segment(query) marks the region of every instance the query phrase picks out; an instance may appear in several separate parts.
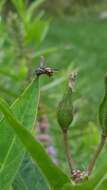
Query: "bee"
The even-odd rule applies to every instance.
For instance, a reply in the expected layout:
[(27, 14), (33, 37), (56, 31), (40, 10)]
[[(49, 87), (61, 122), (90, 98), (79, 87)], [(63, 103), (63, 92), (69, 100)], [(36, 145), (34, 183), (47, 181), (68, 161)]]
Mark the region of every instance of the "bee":
[(49, 67), (46, 67), (44, 64), (45, 60), (43, 56), (41, 56), (40, 65), (35, 71), (35, 72), (37, 76), (44, 75), (44, 74), (50, 77), (53, 76), (54, 73), (58, 71), (57, 69), (53, 69)]

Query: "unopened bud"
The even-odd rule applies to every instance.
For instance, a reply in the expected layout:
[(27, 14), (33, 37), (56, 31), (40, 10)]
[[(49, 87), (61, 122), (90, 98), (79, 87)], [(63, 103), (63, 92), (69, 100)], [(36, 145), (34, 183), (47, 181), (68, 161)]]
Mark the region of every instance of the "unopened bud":
[(72, 96), (74, 88), (75, 81), (76, 77), (77, 74), (75, 73), (71, 73), (73, 74), (70, 74), (68, 83), (66, 91), (61, 101), (58, 106), (57, 119), (60, 126), (63, 131), (66, 131), (69, 127), (73, 119), (73, 109)]

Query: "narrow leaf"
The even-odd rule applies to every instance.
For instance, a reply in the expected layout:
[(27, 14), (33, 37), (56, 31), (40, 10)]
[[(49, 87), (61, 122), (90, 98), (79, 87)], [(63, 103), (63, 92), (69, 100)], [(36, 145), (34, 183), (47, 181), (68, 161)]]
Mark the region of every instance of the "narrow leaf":
[(22, 126), (18, 121), (13, 115), (13, 114), (9, 108), (9, 107), (6, 102), (2, 99), (0, 99), (0, 108), (3, 113), (4, 114), (6, 119), (10, 124), (12, 128), (13, 128), (20, 139), (25, 146), (28, 151), (29, 152), (36, 163), (40, 167), (44, 174), (46, 176), (49, 183), (52, 188), (52, 189), (57, 190), (61, 189), (64, 184), (70, 182), (69, 178), (55, 165), (53, 163), (48, 155), (44, 150), (44, 149), (41, 145), (41, 144), (37, 142), (33, 136), (23, 127)]
[[(7, 190), (7, 188), (13, 181), (19, 168), (24, 156), (25, 150), (20, 141), (15, 134), (15, 133), (10, 126), (6, 121), (5, 118), (0, 122), (0, 188), (3, 190)], [(18, 118), (23, 125), (25, 127), (30, 130), (32, 129), (33, 125), (34, 125), (38, 107), (39, 95), (39, 85), (38, 80), (34, 79), (31, 83), (25, 90), (23, 94), (18, 98), (12, 106), (12, 110), (17, 118)]]
[(17, 11), (21, 18), (23, 18), (25, 14), (26, 8), (25, 1), (23, 0), (17, 0), (19, 1), (15, 0), (11, 0), (11, 1), (15, 7)]
[(27, 11), (27, 17), (29, 21), (33, 15), (33, 14), (36, 10), (42, 3), (46, 1), (47, 0), (37, 0), (33, 2), (30, 6)]

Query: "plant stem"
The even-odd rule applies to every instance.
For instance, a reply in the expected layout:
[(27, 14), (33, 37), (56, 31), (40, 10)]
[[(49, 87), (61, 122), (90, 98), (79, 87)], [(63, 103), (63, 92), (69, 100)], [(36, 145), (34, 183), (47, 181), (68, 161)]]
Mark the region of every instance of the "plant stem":
[(72, 174), (74, 162), (72, 159), (72, 158), (69, 146), (68, 139), (68, 131), (67, 130), (63, 130), (63, 137), (65, 149), (65, 153), (67, 158), (68, 163), (71, 174)]
[(91, 175), (93, 169), (97, 159), (101, 152), (104, 146), (106, 140), (106, 136), (103, 134), (102, 133), (100, 142), (93, 156), (91, 161), (90, 162), (87, 168), (88, 175)]

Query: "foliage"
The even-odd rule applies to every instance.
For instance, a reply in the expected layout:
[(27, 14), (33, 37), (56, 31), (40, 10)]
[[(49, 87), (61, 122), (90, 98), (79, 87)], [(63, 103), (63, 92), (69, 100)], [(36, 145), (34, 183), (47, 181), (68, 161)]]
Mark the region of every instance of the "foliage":
[[(38, 57), (38, 52), (40, 56), (40, 45), (44, 39), (47, 33), (50, 21), (42, 18), (42, 12), (35, 15), (35, 11), (37, 8), (44, 1), (39, 1), (32, 3), (30, 7), (26, 6), (23, 0), (18, 1), (14, 0), (10, 2), (12, 2), (15, 10), (17, 10), (17, 12), (13, 10), (10, 9), (10, 12), (6, 6), (5, 1), (2, 1), (1, 6), (1, 11), (0, 30), (1, 42), (0, 40), (1, 54), (0, 63), (1, 67), (0, 72), (1, 79), (0, 86), (2, 94), (6, 96), (9, 100), (14, 100), (17, 96), (22, 90), (24, 86), (24, 82), (26, 78), (27, 79), (26, 81), (30, 79), (31, 72), (31, 68), (35, 66), (34, 61), (35, 63), (35, 57)], [(49, 51), (49, 49), (44, 49), (45, 52)], [(15, 92), (13, 88), (11, 87), (15, 86)], [(7, 92), (10, 96), (7, 97)]]
[[(13, 132), (8, 126), (5, 120), (3, 119), (2, 119), (0, 127), (0, 132), (1, 138), (0, 142), (1, 152), (0, 161), (1, 165), (0, 176), (0, 187), (3, 189), (7, 189), (7, 187), (11, 184), (14, 179), (16, 173), (19, 168), (24, 155), (24, 150), (20, 142), (17, 138)], [(20, 120), (20, 122), (30, 130), (32, 129), (33, 124), (35, 120), (35, 115), (37, 111), (38, 101), (39, 92), (38, 89), (38, 83), (35, 89), (35, 85), (37, 82), (33, 81), (31, 85), (27, 88), (23, 95), (21, 95), (19, 99), (13, 104), (12, 109), (17, 116)], [(25, 102), (28, 100), (29, 98), (29, 102)], [(22, 110), (24, 110), (23, 113), (22, 115)], [(5, 134), (5, 138), (4, 140), (4, 136)], [(36, 92), (36, 97), (35, 95)], [(7, 173), (8, 175), (5, 174)], [(5, 140), (6, 138), (6, 142)]]
[[(104, 0), (54, 0), (53, 4), (51, 4), (51, 0), (47, 0), (45, 4), (44, 2), (44, 8), (49, 11), (47, 12), (50, 14), (62, 16), (69, 15), (79, 14), (79, 12), (81, 13), (85, 12), (89, 13), (87, 12), (93, 12), (94, 15), (96, 11), (96, 8), (106, 4)], [(93, 8), (94, 6), (94, 10)], [(86, 15), (87, 17), (87, 14)]]
[[(61, 98), (65, 88), (68, 75), (71, 71), (78, 71), (77, 84), (72, 99), (74, 111), (74, 118), (68, 134), (70, 147), (78, 168), (83, 171), (86, 167), (92, 155), (95, 148), (99, 141), (100, 133), (98, 118), (98, 110), (104, 90), (104, 84), (103, 79), (107, 69), (106, 61), (107, 57), (106, 50), (107, 38), (106, 34), (107, 26), (106, 19), (102, 20), (97, 14), (84, 17), (80, 16), (77, 11), (77, 16), (66, 18), (54, 18), (51, 27), (50, 24), (51, 19), (44, 12), (44, 7), (49, 3), (43, 0), (38, 0), (27, 3), (29, 1), (19, 0), (11, 0), (10, 7), (5, 0), (1, 0), (0, 3), (0, 98), (0, 108), (1, 112), (0, 131), (0, 189), (5, 190), (43, 190), (55, 189), (58, 190), (85, 190), (105, 190), (107, 183), (107, 171), (106, 156), (107, 158), (106, 145), (96, 164), (92, 175), (88, 181), (84, 181), (79, 184), (75, 184), (70, 180), (70, 176), (64, 153), (62, 142), (62, 135), (56, 119), (56, 112), (58, 103)], [(37, 119), (45, 113), (49, 121), (49, 133), (56, 150), (58, 163), (55, 165), (37, 138)], [(35, 68), (41, 55), (45, 55), (46, 59), (46, 65), (59, 70), (52, 78), (44, 76), (39, 79), (34, 76)], [(57, 5), (57, 10), (61, 13)], [(98, 10), (101, 10), (99, 5)], [(48, 29), (49, 31), (47, 36)]]

